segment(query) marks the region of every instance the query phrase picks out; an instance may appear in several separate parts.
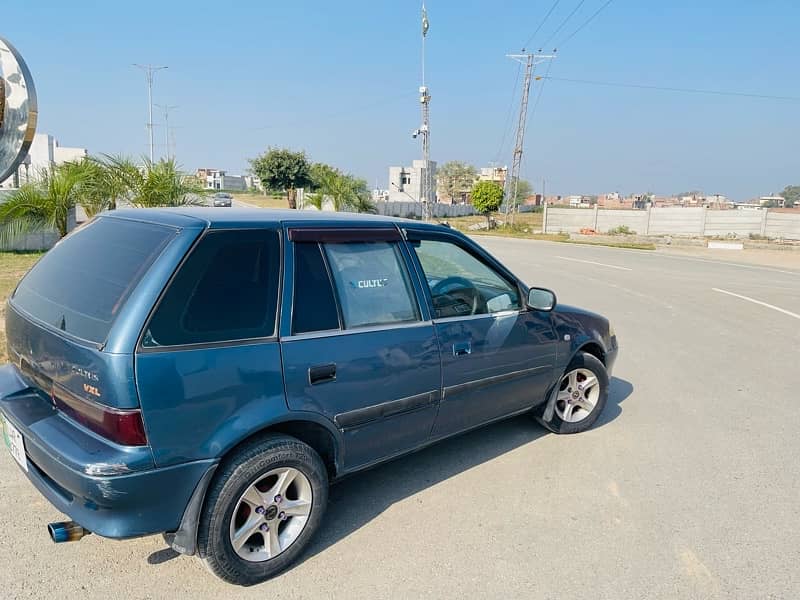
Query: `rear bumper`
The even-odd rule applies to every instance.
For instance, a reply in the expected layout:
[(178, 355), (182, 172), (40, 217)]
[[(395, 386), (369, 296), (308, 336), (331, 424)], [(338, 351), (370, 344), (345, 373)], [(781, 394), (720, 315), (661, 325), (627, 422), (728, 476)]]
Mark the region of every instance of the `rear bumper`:
[[(213, 460), (194, 461), (164, 468), (153, 468), (149, 448), (131, 448), (114, 445), (62, 416), (34, 391), (22, 389), (9, 393), (8, 385), (2, 385), (0, 391), (0, 411), (23, 436), (28, 468), (26, 475), (31, 482), (57, 509), (88, 530), (105, 537), (123, 539), (176, 530), (197, 484), (217, 461)], [(9, 384), (11, 379), (7, 366), (0, 369), (0, 384)], [(6, 448), (0, 443), (0, 452)]]

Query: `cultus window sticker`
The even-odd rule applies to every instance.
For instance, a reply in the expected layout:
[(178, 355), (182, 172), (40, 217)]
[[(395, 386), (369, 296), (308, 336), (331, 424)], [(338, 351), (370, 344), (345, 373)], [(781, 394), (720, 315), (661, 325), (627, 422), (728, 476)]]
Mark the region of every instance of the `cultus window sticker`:
[(353, 281), (349, 282), (352, 287), (357, 289), (378, 288), (384, 287), (388, 285), (388, 278), (384, 278), (380, 279), (374, 279)]

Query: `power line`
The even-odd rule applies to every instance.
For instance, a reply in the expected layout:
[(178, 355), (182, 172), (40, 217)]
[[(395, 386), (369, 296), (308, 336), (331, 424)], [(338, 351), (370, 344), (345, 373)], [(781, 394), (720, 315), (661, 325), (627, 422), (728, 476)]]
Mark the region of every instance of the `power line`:
[(686, 93), (727, 96), (774, 100), (794, 102), (800, 102), (800, 97), (759, 94), (733, 91), (713, 90), (694, 88), (685, 88), (613, 82), (553, 77), (547, 76), (548, 80), (599, 86), (628, 88)]
[(555, 0), (555, 1), (542, 20), (539, 25), (530, 37), (523, 46), (523, 50), (528, 47), (530, 43), (541, 29), (557, 6), (560, 2), (560, 0)]
[(607, 0), (600, 8), (587, 19), (575, 30), (556, 47), (560, 48), (574, 37), (578, 33), (599, 15), (613, 0)]
[(566, 24), (572, 17), (581, 7), (585, 2), (585, 0), (580, 0), (576, 6), (562, 22), (557, 28), (545, 41), (541, 46), (546, 46), (563, 28)]
[(541, 78), (542, 82), (539, 88), (538, 94), (531, 112), (530, 119), (532, 120), (536, 112), (543, 93), (546, 82), (549, 78), (549, 74), (553, 63), (554, 62), (550, 61), (547, 68), (545, 75)]
[(498, 151), (495, 157), (495, 162), (499, 161), (504, 149), (507, 136), (511, 126), (511, 122), (516, 94), (517, 84), (518, 86), (522, 66), (520, 62), (518, 65), (515, 81), (510, 100), (504, 127), (503, 129), (503, 133)]

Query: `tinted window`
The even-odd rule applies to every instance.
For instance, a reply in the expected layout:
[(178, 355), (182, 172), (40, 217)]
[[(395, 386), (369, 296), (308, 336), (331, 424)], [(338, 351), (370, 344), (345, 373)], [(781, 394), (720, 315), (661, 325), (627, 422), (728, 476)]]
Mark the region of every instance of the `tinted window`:
[(37, 263), (20, 284), (13, 297), (12, 304), (38, 319), (79, 338), (99, 343), (105, 340), (113, 322), (130, 294), (156, 258), (176, 233), (175, 229), (159, 225), (109, 218), (98, 218), (80, 228), (60, 242)]
[(295, 243), (294, 248), (295, 261), (294, 272), (294, 301), (292, 319), (294, 333), (301, 333), (337, 329), (339, 325), (337, 308), (333, 290), (319, 244), (315, 243)]
[(423, 240), (412, 244), (419, 259), (431, 292), (436, 317), (463, 316), (492, 313), (507, 310), (516, 310), (520, 309), (519, 292), (515, 285), (482, 261), (465, 249), (451, 242), (430, 240)]
[(410, 282), (397, 244), (388, 242), (327, 243), (324, 246), (340, 301), (345, 328), (414, 321), (420, 320)]
[(166, 291), (145, 333), (142, 345), (151, 347), (216, 342), (274, 336), (278, 296), (279, 266), (279, 241), (277, 231), (237, 231), (211, 232), (205, 235), (181, 267)]

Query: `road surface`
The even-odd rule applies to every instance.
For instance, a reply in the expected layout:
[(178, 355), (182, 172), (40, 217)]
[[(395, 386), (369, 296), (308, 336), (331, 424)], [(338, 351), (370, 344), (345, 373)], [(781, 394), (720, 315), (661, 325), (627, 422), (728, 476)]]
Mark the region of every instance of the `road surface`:
[(800, 263), (796, 269), (729, 264), (656, 253), (484, 237), (478, 239), (528, 283), (553, 288), (562, 302), (584, 306), (609, 316), (622, 344), (607, 409), (595, 429), (573, 437), (548, 434), (526, 418), (516, 418), (446, 442), (334, 485), (324, 525), (300, 564), (272, 581), (249, 589), (233, 588), (214, 579), (195, 559), (173, 555), (157, 536), (130, 542), (114, 542), (91, 536), (79, 543), (54, 546), (47, 537), (45, 523), (63, 518), (27, 482), (6, 452), (0, 452), (0, 598), (76, 597), (87, 598), (593, 598), (797, 598), (800, 594), (800, 395)]

